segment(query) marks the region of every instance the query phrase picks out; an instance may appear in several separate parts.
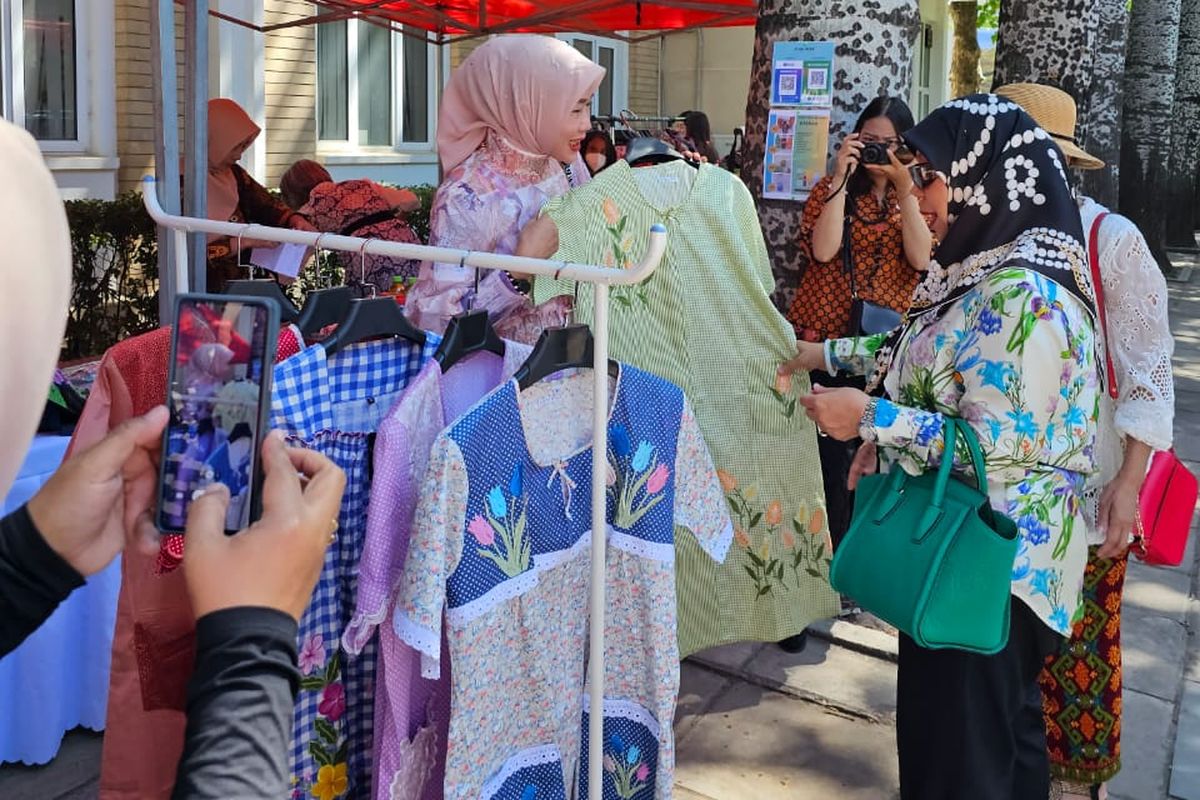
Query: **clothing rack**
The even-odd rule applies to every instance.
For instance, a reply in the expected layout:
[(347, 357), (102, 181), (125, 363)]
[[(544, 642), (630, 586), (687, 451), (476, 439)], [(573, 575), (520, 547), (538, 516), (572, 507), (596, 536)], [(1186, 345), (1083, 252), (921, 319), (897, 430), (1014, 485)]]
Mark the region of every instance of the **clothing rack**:
[[(604, 652), (606, 536), (608, 384), (608, 287), (637, 284), (651, 276), (666, 250), (667, 231), (661, 223), (651, 226), (647, 248), (637, 266), (624, 269), (463, 250), (197, 218), (165, 213), (161, 205), (152, 175), (142, 181), (144, 205), (157, 224), (173, 231), (178, 242), (187, 233), (213, 234), (311, 246), (363, 255), (370, 254), (402, 260), (425, 260), (442, 263), (455, 263), (480, 269), (504, 270), (594, 284), (593, 336), (594, 340), (593, 376), (592, 509), (589, 644), (590, 701), (588, 754), (589, 800), (602, 800), (603, 776), (603, 716), (604, 684)], [(175, 247), (174, 275), (179, 292), (188, 290), (187, 247)]]

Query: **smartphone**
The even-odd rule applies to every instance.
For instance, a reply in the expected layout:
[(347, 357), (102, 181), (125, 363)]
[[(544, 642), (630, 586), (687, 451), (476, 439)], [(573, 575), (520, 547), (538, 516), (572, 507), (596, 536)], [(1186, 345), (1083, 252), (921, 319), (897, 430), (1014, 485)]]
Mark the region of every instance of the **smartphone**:
[(188, 509), (194, 497), (216, 481), (227, 485), (231, 499), (225, 522), (226, 533), (236, 533), (261, 516), (262, 471), (260, 461), (261, 443), (267, 432), (272, 376), (279, 329), (279, 308), (271, 299), (223, 295), (183, 294), (177, 298), (171, 344), (167, 397), (170, 416), (163, 437), (156, 524), (162, 532), (182, 533), (186, 526)]

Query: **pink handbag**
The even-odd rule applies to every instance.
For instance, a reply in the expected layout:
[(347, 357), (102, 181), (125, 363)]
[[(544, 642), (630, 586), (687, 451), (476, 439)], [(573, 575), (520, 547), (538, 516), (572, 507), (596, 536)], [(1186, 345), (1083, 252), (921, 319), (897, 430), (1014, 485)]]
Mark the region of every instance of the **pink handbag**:
[[(1140, 560), (1153, 565), (1178, 566), (1182, 561), (1186, 548), (1198, 492), (1197, 480), (1171, 450), (1154, 452), (1147, 475), (1140, 492), (1136, 528), (1132, 551)], [(1091, 269), (1102, 333), (1107, 344), (1107, 319), (1098, 256), (1098, 233), (1107, 212), (1099, 215), (1093, 223), (1089, 238), (1089, 252)], [(1119, 395), (1115, 372), (1109, 349), (1106, 344), (1106, 369), (1109, 394), (1115, 401)]]

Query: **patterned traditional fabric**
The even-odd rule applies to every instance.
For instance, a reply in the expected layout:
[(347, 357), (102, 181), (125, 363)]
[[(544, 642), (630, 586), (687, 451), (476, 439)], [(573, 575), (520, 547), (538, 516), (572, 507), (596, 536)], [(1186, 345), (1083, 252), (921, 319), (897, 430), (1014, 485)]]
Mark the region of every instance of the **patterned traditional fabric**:
[[(379, 800), (438, 800), (442, 797), (450, 708), (450, 671), (444, 667), (438, 681), (421, 678), (419, 654), (399, 640), (390, 624), (382, 624), (390, 615), (407, 554), (420, 487), (435, 437), (448, 425), (514, 373), (529, 355), (531, 347), (507, 341), (502, 358), (489, 353), (472, 354), (444, 373), (435, 359), (428, 362), (378, 429), (365, 542), (359, 568), (359, 582), (354, 616), (342, 639), (344, 650), (356, 657), (379, 630), (375, 701), (376, 758), (372, 772), (375, 782), (374, 796)], [(448, 667), (448, 653), (443, 639), (443, 661)]]
[[(986, 464), (989, 496), (994, 507), (1007, 513), (1018, 524), (1020, 541), (1013, 571), (1013, 594), (1027, 604), (1052, 630), (1067, 636), (1078, 607), (1086, 557), (1086, 530), (1080, 498), (1086, 477), (1095, 469), (1093, 454), (1098, 386), (1091, 318), (1081, 302), (1052, 280), (1029, 270), (1013, 268), (991, 273), (938, 315), (925, 315), (907, 329), (884, 385), (889, 399), (879, 399), (872, 418), (859, 428), (863, 439), (877, 441), (885, 458), (914, 475), (942, 462), (944, 414), (964, 418), (976, 431)], [(834, 368), (865, 375), (873, 366), (870, 355), (886, 336), (833, 340), (826, 347)]]
[[(883, 208), (870, 192), (848, 201), (854, 208), (854, 219), (851, 225), (852, 246), (855, 264), (855, 282), (860, 298), (902, 312), (906, 311), (921, 274), (907, 263), (903, 249), (902, 222), (898, 198), (894, 188), (889, 183)], [(820, 341), (847, 335), (852, 301), (849, 275), (844, 267), (842, 251), (831, 262), (819, 263), (812, 257), (812, 234), (832, 188), (832, 176), (826, 176), (815, 186), (804, 207), (800, 231), (800, 248), (806, 264), (787, 315), (796, 328), (798, 335), (808, 341)], [(935, 219), (929, 214), (925, 219), (930, 225)], [(933, 241), (934, 250), (937, 245), (936, 235)]]
[[(668, 230), (668, 250), (654, 275), (645, 284), (611, 290), (611, 355), (681, 385), (689, 398), (717, 466), (734, 521), (736, 549), (723, 565), (714, 566), (687, 532), (677, 533), (680, 650), (685, 656), (713, 645), (742, 640), (776, 641), (802, 631), (812, 620), (837, 614), (839, 600), (827, 582), (831, 554), (814, 426), (798, 406), (797, 397), (808, 392), (808, 376), (777, 380), (776, 367), (795, 353), (795, 332), (770, 301), (772, 279), (754, 205), (743, 183), (730, 173), (706, 164), (696, 170), (681, 162), (634, 170), (622, 161), (598, 174), (590, 184), (548, 204), (546, 213), (559, 225), (561, 248), (555, 258), (628, 267), (645, 250), (650, 225), (663, 222)], [(539, 280), (534, 285), (535, 300), (573, 292), (572, 284)], [(580, 286), (577, 317), (587, 322), (593, 314), (592, 288)]]
[(300, 625), (298, 640), (302, 678), (295, 711), (291, 763), (296, 798), (369, 797), (376, 656), (374, 642), (366, 645), (359, 656), (347, 662), (340, 654), (339, 641), (353, 611), (369, 498), (371, 436), (409, 383), (432, 356), (440, 340), (431, 334), (423, 346), (401, 339), (369, 342), (350, 346), (328, 360), (322, 345), (314, 345), (275, 367), (271, 425), (284, 431), (290, 444), (322, 452), (346, 472), (347, 484), (338, 519), (339, 529), (335, 544), (329, 548), (322, 573)]
[[(430, 245), (506, 254), (514, 253), (520, 231), (538, 213), (546, 201), (567, 192), (571, 187), (561, 165), (550, 157), (530, 156), (514, 148), (493, 132), (479, 149), (447, 174), (437, 192), (430, 216)], [(451, 316), (466, 310), (474, 295), (474, 307), (488, 310), (503, 337), (532, 344), (545, 326), (562, 324), (566, 305), (558, 301), (541, 308), (532, 308), (527, 299), (515, 291), (505, 272), (488, 271), (478, 276), (478, 293), (475, 289), (475, 270), (455, 264), (423, 263), (418, 281), (408, 293), (406, 312), (420, 328), (442, 332)], [(588, 170), (582, 165), (572, 173), (577, 184), (588, 181)]]
[[(443, 617), (453, 666), (453, 705), (444, 791), (448, 799), (560, 800), (586, 795), (581, 750), (586, 719), (584, 666), (587, 639), (591, 521), (590, 509), (592, 378), (587, 371), (560, 380), (538, 383), (520, 393), (514, 381), (498, 390), (436, 439), (423, 487), (394, 621), (399, 636), (422, 653), (424, 675), (439, 675)], [(675, 625), (674, 524), (687, 526), (710, 559), (723, 560), (732, 533), (721, 490), (695, 421), (677, 386), (625, 365), (615, 388), (610, 416), (605, 684), (605, 797), (670, 798), (674, 763), (672, 721), (679, 680)]]
[(1039, 680), (1042, 690), (1051, 772), (1058, 779), (1089, 784), (1103, 783), (1116, 775), (1121, 767), (1120, 733), (1121, 729), (1122, 667), (1120, 638), (1121, 604), (1128, 554), (1109, 560), (1097, 558), (1094, 547), (1090, 552), (1084, 579), (1082, 614), (1060, 654), (1049, 661)]
[[(338, 182), (325, 182), (314, 187), (310, 193), (308, 203), (298, 212), (307, 217), (318, 230), (396, 242), (420, 244), (419, 238), (405, 219), (396, 216), (359, 227), (355, 224), (367, 218), (392, 211), (393, 207), (381, 192), (378, 184), (368, 180), (349, 180)], [(345, 271), (345, 284), (358, 289), (361, 294), (368, 294), (367, 285), (374, 286), (377, 292), (389, 291), (394, 276), (415, 277), (420, 265), (419, 261), (398, 260), (376, 255), (366, 255), (365, 260), (355, 253), (338, 253), (339, 262)], [(353, 233), (347, 232), (354, 225)]]

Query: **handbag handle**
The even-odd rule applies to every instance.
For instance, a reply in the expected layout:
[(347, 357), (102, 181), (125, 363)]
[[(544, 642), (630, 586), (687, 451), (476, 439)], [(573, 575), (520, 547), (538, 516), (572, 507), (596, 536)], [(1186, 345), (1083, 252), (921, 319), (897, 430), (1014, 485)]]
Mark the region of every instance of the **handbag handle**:
[[(987, 487), (984, 461), (977, 437), (967, 422), (959, 418), (944, 416), (944, 448), (930, 505), (923, 515), (921, 529), (917, 531), (917, 540), (924, 538), (933, 528), (942, 512), (945, 494), (948, 485), (956, 451), (957, 437), (961, 434), (970, 455), (978, 491), (987, 498)], [(995, 528), (994, 511), (988, 501), (984, 509), (987, 524), (991, 527)]]

